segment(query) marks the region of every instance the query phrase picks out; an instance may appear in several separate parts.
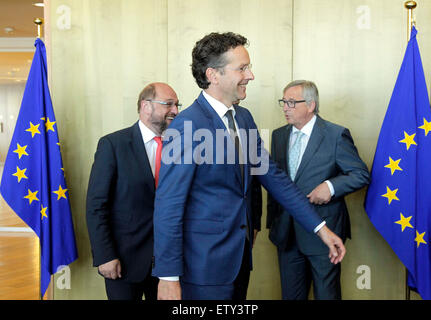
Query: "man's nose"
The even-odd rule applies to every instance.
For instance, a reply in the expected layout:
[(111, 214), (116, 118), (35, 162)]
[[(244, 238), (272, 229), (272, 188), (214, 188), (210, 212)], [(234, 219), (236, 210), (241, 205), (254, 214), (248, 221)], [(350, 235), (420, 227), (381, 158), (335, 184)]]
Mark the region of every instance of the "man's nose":
[(254, 76), (253, 72), (249, 69), (247, 69), (246, 72), (247, 72), (246, 77), (248, 80), (254, 80), (255, 77)]
[(179, 113), (179, 109), (177, 105), (174, 105), (172, 106), (170, 111), (174, 114), (177, 115)]

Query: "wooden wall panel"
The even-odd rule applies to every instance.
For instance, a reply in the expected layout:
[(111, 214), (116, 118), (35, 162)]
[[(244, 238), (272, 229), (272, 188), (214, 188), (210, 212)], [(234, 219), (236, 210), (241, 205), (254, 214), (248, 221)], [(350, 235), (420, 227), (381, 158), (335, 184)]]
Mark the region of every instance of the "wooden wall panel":
[[(105, 299), (103, 280), (92, 266), (90, 250), (85, 220), (85, 199), (89, 174), (98, 139), (105, 134), (132, 124), (137, 119), (136, 108), (137, 93), (148, 83), (154, 81), (167, 81), (177, 92), (185, 107), (191, 104), (200, 92), (192, 77), (190, 67), (192, 49), (196, 41), (212, 31), (231, 31), (243, 34), (250, 40), (249, 50), (256, 79), (248, 84), (247, 99), (241, 104), (250, 109), (262, 133), (267, 147), (271, 131), (285, 123), (276, 101), (282, 94), (283, 87), (294, 78), (305, 78), (315, 81), (321, 91), (321, 116), (350, 128), (361, 155), (370, 168), (379, 131), (401, 63), (406, 45), (406, 11), (403, 7), (404, 0), (327, 0), (240, 0), (236, 1), (182, 0), (51, 0), (50, 4), (52, 96), (57, 119), (80, 256), (79, 260), (71, 265), (71, 290), (55, 289), (54, 299)], [(348, 206), (352, 214), (353, 240), (347, 242), (348, 254), (342, 266), (342, 287), (344, 299), (402, 299), (404, 295), (404, 269), (394, 254), (369, 221), (363, 209), (365, 189), (348, 197)], [(281, 297), (276, 249), (268, 239), (268, 232), (264, 228), (254, 249), (254, 269), (251, 276), (249, 299), (277, 299)], [(427, 61), (431, 48), (428, 40), (431, 27), (429, 11), (431, 4), (424, 0), (419, 0), (416, 11), (419, 42), (428, 82), (431, 75), (431, 61)], [(361, 264), (371, 267), (371, 290), (359, 290), (355, 283), (360, 275), (355, 272)], [(64, 17), (68, 9), (70, 14), (70, 27)], [(265, 228), (266, 209), (262, 221)]]

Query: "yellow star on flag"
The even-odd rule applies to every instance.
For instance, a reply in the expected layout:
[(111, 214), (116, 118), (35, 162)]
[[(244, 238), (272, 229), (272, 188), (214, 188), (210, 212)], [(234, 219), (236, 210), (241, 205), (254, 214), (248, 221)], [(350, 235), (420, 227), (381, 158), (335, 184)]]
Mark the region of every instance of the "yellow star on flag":
[(30, 128), (24, 131), (27, 131), (31, 133), (32, 134), (32, 138), (34, 138), (35, 134), (40, 134), (40, 132), (38, 128), (39, 128), (40, 124), (34, 125), (33, 125), (31, 121), (30, 124)]
[(50, 121), (48, 117), (47, 120), (45, 124), (46, 128), (46, 132), (48, 132), (50, 130), (54, 132), (55, 132), (54, 128), (54, 124), (56, 123), (55, 121), (53, 122)]
[(40, 201), (39, 200), (37, 197), (37, 195), (38, 191), (32, 192), (29, 188), (28, 191), (28, 195), (23, 198), (25, 198), (29, 200), (29, 202), (30, 206), (32, 202), (36, 200), (36, 201)]
[(418, 128), (425, 130), (423, 131), (425, 131), (425, 136), (427, 136), (427, 135), (431, 130), (431, 122), (428, 122), (424, 117), (423, 121), (424, 119), (424, 124)]
[(28, 178), (25, 174), (25, 173), (27, 169), (23, 169), (21, 170), (17, 165), (17, 172), (12, 175), (15, 176), (18, 178), (18, 183), (20, 183), (21, 179), (28, 179)]
[(402, 229), (402, 233), (406, 227), (413, 228), (413, 227), (410, 223), (412, 216), (405, 218), (402, 213), (400, 213), (400, 220), (395, 222), (397, 224), (401, 225)]
[(414, 140), (414, 138), (416, 134), (408, 135), (404, 130), (404, 139), (403, 139), (398, 142), (405, 143), (408, 151), (409, 149), (412, 144), (417, 145), (417, 144)]
[(396, 194), (398, 190), (399, 189), (391, 190), (388, 186), (387, 188), (387, 193), (383, 195), (382, 196), (382, 197), (386, 197), (388, 200), (388, 204), (390, 205), (393, 199), (394, 200), (398, 200), (399, 202), (399, 200), (396, 195)]
[(21, 145), (17, 143), (17, 149), (12, 152), (19, 154), (18, 155), (20, 160), (23, 155), (29, 156), (27, 155), (29, 155), (26, 151), (27, 145), (25, 146), (19, 146)]
[(41, 207), (41, 212), (40, 210), (41, 216), (41, 220), (43, 220), (43, 218), (48, 218), (47, 213), (46, 215), (46, 211), (48, 207), (46, 207), (44, 208), (42, 204)]
[(418, 248), (421, 243), (426, 244), (427, 244), (423, 238), (426, 232), (421, 233), (420, 235), (416, 229), (416, 237), (414, 241), (418, 242), (417, 243), (417, 246)]
[(399, 166), (401, 159), (396, 160), (394, 161), (390, 156), (389, 159), (389, 164), (386, 165), (385, 168), (390, 168), (391, 170), (391, 175), (393, 175), (396, 170), (403, 171)]
[(66, 193), (68, 189), (62, 189), (61, 185), (60, 185), (58, 190), (57, 191), (53, 191), (53, 193), (57, 194), (58, 196), (57, 200), (61, 200), (59, 199), (63, 198), (67, 199), (65, 193)]

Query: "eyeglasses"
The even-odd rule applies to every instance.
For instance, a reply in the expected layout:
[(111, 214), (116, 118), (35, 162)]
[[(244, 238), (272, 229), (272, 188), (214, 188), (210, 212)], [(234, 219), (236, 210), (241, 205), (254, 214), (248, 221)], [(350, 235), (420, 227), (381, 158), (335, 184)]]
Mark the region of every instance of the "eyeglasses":
[(244, 65), (244, 66), (237, 69), (239, 71), (242, 73), (243, 73), (247, 70), (251, 71), (252, 67), (252, 64), (247, 64), (249, 65)]
[(237, 68), (227, 68), (235, 71), (240, 71), (238, 72), (243, 73), (247, 71), (247, 70), (251, 71), (252, 68), (252, 64), (248, 64), (241, 67)]
[(307, 100), (288, 100), (280, 99), (278, 100), (280, 107), (282, 107), (283, 108), (285, 104), (287, 104), (289, 108), (295, 108), (297, 103), (307, 102), (305, 101)]
[(155, 100), (147, 99), (146, 101), (157, 103), (166, 106), (168, 108), (172, 108), (174, 105), (180, 110), (182, 106), (182, 104), (178, 102), (168, 102)]

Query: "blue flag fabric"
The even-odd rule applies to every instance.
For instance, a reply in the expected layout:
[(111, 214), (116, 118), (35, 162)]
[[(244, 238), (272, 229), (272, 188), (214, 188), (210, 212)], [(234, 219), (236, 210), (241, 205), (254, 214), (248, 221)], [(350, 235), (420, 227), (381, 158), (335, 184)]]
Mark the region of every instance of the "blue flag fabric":
[(431, 270), (430, 266), (431, 226), (431, 167), (430, 163), (431, 155), (431, 111), (425, 78), (416, 37), (417, 30), (413, 27), (405, 55), (382, 126), (378, 141), (371, 174), (371, 183), (368, 188), (365, 204), (365, 209), (371, 221), (391, 247), (408, 270), (408, 285), (419, 293), (423, 299), (431, 300)]
[(65, 180), (55, 117), (49, 91), (47, 79), (46, 50), (43, 42), (38, 38), (35, 43), (36, 49), (27, 82), (18, 118), (7, 156), (0, 187), (0, 191), (5, 200), (15, 213), (36, 233), (40, 241), (41, 261), (41, 295), (44, 295), (49, 284), (51, 275), (57, 272), (59, 267), (67, 265), (77, 259), (77, 251), (69, 201), (69, 195)]

